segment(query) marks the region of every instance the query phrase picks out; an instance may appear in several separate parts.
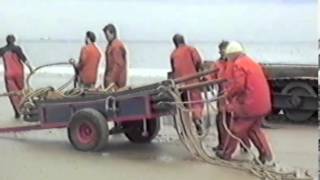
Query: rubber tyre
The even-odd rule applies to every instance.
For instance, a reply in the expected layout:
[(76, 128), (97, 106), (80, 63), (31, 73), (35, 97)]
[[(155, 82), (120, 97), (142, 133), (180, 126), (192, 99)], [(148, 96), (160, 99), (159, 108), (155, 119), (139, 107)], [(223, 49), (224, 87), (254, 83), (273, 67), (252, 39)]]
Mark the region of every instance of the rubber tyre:
[(160, 130), (160, 120), (158, 119), (149, 119), (151, 120), (147, 120), (147, 130), (148, 134), (145, 136), (143, 136), (143, 121), (135, 121), (122, 123), (123, 128), (124, 126), (125, 131), (125, 135), (129, 140), (130, 141), (134, 143), (150, 143), (158, 134)]
[(108, 125), (106, 122), (105, 117), (99, 112), (94, 109), (87, 108), (79, 111), (74, 114), (68, 126), (68, 134), (69, 140), (73, 147), (78, 150), (83, 151), (98, 151), (105, 147), (108, 141), (109, 132)]
[[(317, 97), (317, 95), (316, 93), (309, 84), (302, 82), (291, 82), (285, 86), (281, 93), (284, 94), (297, 95), (295, 96), (303, 95), (307, 95), (315, 97)], [(295, 123), (303, 123), (309, 120), (316, 111), (297, 110), (283, 109), (284, 113), (287, 119)]]

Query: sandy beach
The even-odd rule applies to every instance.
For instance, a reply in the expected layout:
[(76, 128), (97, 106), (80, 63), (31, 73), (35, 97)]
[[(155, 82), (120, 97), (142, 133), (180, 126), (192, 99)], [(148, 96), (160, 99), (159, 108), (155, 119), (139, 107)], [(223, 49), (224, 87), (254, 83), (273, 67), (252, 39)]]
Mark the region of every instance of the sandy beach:
[[(130, 179), (134, 180), (165, 179), (176, 179), (193, 180), (199, 178), (203, 180), (210, 179), (229, 180), (233, 179), (244, 180), (258, 179), (247, 173), (211, 165), (195, 160), (179, 141), (177, 136), (173, 127), (167, 125), (163, 125), (159, 135), (152, 144), (144, 145), (132, 144), (121, 135), (110, 136), (109, 144), (103, 152), (95, 153), (85, 153), (74, 150), (68, 141), (65, 129), (59, 130), (46, 130), (18, 133), (0, 134), (0, 180), (38, 180), (75, 179), (79, 180), (108, 178), (109, 179)], [(266, 130), (272, 145), (275, 156), (277, 161), (286, 166), (307, 169), (316, 177), (318, 156), (316, 145), (318, 135), (317, 128), (313, 126), (295, 125), (289, 125), (285, 124), (276, 129), (270, 129)], [(12, 111), (7, 98), (0, 98), (0, 125), (2, 125), (14, 122), (20, 123), (12, 118)], [(215, 143), (215, 133), (211, 137), (213, 146)]]
[[(311, 113), (314, 103), (311, 99), (314, 95), (316, 88), (314, 76), (310, 77), (304, 68), (298, 67), (320, 64), (320, 34), (317, 30), (320, 26), (320, 1), (304, 0), (155, 0), (58, 0), (52, 1), (30, 0), (0, 0), (0, 54), (7, 60), (0, 59), (0, 95), (5, 92), (4, 71), (3, 63), (15, 72), (20, 66), (15, 59), (27, 60), (33, 68), (54, 63), (64, 63), (57, 66), (51, 66), (39, 71), (31, 78), (30, 85), (33, 90), (50, 87), (57, 89), (69, 81), (68, 89), (73, 87), (73, 66), (64, 64), (72, 58), (85, 70), (82, 65), (89, 65), (88, 74), (93, 68), (96, 60), (100, 58), (107, 60), (107, 73), (114, 71), (117, 76), (122, 77), (118, 70), (127, 69), (128, 81), (126, 85), (132, 88), (165, 80), (169, 71), (173, 70), (177, 76), (183, 76), (199, 70), (198, 62), (228, 60), (224, 65), (218, 66), (217, 78), (228, 80), (225, 91), (227, 95), (243, 96), (237, 100), (250, 101), (249, 96), (261, 101), (259, 94), (266, 90), (260, 70), (249, 58), (258, 63), (284, 67), (294, 65), (295, 72), (281, 67), (276, 76), (271, 71), (266, 72), (267, 78), (273, 80), (270, 85), (273, 98), (281, 92), (282, 96), (276, 96), (274, 110), (281, 108), (294, 111), (299, 108)], [(122, 134), (110, 135), (108, 145), (100, 152), (82, 152), (75, 149), (69, 141), (66, 129), (52, 129), (10, 133), (0, 133), (0, 180), (259, 180), (259, 178), (246, 172), (210, 164), (199, 160), (192, 156), (181, 142), (173, 125), (172, 117), (161, 117), (161, 130), (151, 144), (133, 144)], [(320, 179), (320, 152), (318, 119), (305, 124), (291, 123), (285, 120), (282, 109), (275, 117), (269, 117), (271, 128), (263, 129), (272, 148), (275, 162), (285, 169), (307, 170), (315, 179)], [(31, 124), (15, 117), (8, 97), (0, 97), (0, 128)], [(209, 134), (206, 138), (204, 147), (213, 155), (212, 147), (217, 145), (217, 134), (213, 116)], [(116, 105), (106, 109), (117, 113), (122, 111), (116, 108), (121, 102), (116, 102), (112, 98), (105, 104)], [(96, 138), (100, 133), (95, 134), (83, 125), (80, 132), (74, 135), (92, 134)], [(131, 105), (126, 113), (136, 110), (136, 104)], [(92, 44), (101, 50), (100, 54), (92, 48)], [(222, 41), (228, 41), (226, 47), (220, 46)], [(253, 152), (258, 155), (257, 150), (252, 146)], [(81, 138), (83, 144), (88, 138)], [(244, 89), (251, 93), (239, 92)], [(251, 106), (253, 111), (260, 108)], [(199, 98), (189, 98), (195, 102)], [(165, 102), (171, 105), (182, 104)], [(151, 104), (150, 108), (159, 108)], [(290, 115), (299, 117), (294, 112)], [(25, 59), (20, 50), (25, 54)], [(156, 101), (152, 96), (151, 101)], [(103, 76), (105, 71), (99, 74)]]

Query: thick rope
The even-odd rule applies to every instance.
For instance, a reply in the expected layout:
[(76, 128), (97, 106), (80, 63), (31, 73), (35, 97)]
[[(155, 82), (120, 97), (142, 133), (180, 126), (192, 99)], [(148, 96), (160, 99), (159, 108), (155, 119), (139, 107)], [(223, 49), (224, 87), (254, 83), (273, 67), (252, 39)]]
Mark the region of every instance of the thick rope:
[[(170, 91), (170, 94), (174, 97), (175, 101), (178, 111), (175, 117), (175, 123), (176, 128), (179, 138), (191, 153), (195, 157), (211, 164), (221, 166), (247, 171), (260, 178), (260, 179), (277, 180), (310, 180), (314, 178), (307, 176), (300, 178), (295, 176), (295, 172), (284, 173), (286, 172), (277, 172), (267, 167), (262, 164), (251, 150), (242, 142), (240, 138), (236, 137), (230, 130), (226, 124), (225, 115), (224, 118), (224, 125), (230, 135), (241, 143), (248, 151), (257, 161), (247, 162), (240, 162), (228, 161), (222, 160), (218, 158), (210, 156), (206, 151), (204, 147), (203, 141), (192, 131), (193, 127), (192, 120), (192, 110), (185, 108), (183, 104), (193, 103), (198, 101), (192, 101), (182, 102), (179, 91), (176, 89)], [(212, 102), (212, 98), (211, 100), (204, 100), (203, 102), (207, 103)]]

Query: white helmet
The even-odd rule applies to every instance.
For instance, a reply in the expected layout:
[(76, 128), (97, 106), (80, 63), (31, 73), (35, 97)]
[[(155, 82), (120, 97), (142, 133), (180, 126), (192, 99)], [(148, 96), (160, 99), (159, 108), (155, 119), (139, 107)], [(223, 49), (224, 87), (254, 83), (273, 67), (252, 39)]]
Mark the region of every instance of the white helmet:
[(234, 53), (237, 53), (244, 52), (244, 48), (243, 47), (239, 42), (235, 41), (231, 41), (227, 46), (225, 52), (226, 55)]

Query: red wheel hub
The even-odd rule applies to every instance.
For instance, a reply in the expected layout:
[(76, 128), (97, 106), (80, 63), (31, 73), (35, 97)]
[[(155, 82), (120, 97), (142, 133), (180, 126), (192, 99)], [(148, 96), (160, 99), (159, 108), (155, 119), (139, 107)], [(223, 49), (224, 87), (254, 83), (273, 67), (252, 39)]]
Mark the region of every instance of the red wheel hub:
[(80, 124), (77, 131), (77, 137), (80, 142), (80, 143), (85, 144), (89, 144), (94, 143), (97, 139), (97, 133), (95, 127), (92, 123), (88, 122), (84, 122)]

